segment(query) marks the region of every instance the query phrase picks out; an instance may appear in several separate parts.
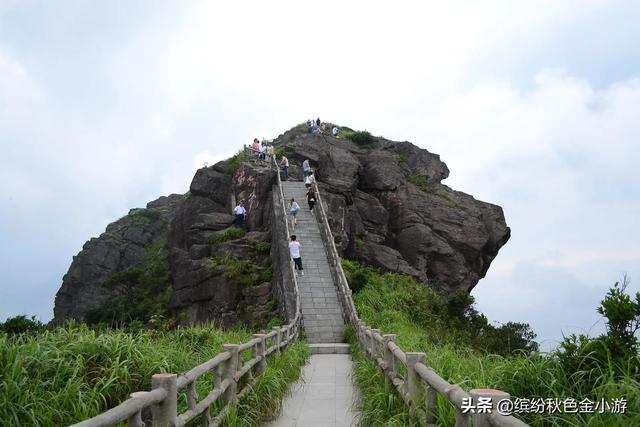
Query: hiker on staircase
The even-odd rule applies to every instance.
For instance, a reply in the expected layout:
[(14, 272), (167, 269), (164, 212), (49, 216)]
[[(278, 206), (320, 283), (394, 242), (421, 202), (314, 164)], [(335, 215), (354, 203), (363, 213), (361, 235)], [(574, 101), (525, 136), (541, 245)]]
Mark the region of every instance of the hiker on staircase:
[(309, 173), (305, 178), (305, 182), (304, 180), (305, 186), (305, 187), (309, 189), (310, 188), (315, 184), (315, 177), (313, 174), (313, 172), (309, 171)]
[(306, 194), (308, 204), (311, 215), (315, 215), (313, 209), (315, 205), (316, 201), (315, 191), (313, 186), (310, 186)]
[(295, 265), (295, 269), (300, 272), (301, 275), (304, 276), (304, 272), (300, 252), (300, 244), (297, 240), (296, 235), (291, 235), (290, 240), (289, 247), (290, 253)]
[(289, 166), (289, 162), (287, 157), (283, 154), (281, 159), (280, 166), (281, 166), (284, 173), (285, 179), (286, 180), (288, 180), (289, 176), (288, 172)]
[(296, 217), (297, 213), (300, 208), (299, 203), (295, 202), (294, 198), (291, 198), (289, 206), (290, 213), (292, 217), (291, 221), (292, 225), (292, 229), (295, 229), (296, 221)]

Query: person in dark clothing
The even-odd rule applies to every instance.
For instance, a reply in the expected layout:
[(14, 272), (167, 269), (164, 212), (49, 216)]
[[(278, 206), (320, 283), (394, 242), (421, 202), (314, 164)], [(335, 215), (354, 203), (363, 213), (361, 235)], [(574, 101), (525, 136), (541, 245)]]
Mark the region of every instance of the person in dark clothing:
[(316, 126), (319, 127), (320, 127), (321, 123), (321, 121), (319, 117), (318, 117), (316, 121)]
[(310, 187), (306, 193), (308, 205), (310, 210), (310, 212), (313, 216), (313, 211), (316, 201), (316, 197), (315, 192), (313, 187)]

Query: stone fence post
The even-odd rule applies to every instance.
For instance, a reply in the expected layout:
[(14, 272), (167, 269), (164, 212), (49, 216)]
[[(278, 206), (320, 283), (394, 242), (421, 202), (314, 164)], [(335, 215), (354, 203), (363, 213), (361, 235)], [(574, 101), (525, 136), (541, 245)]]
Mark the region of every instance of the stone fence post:
[(152, 376), (152, 389), (162, 388), (166, 391), (167, 395), (163, 401), (152, 408), (153, 427), (173, 427), (175, 419), (177, 416), (177, 374), (163, 373), (161, 374), (156, 374)]
[(488, 416), (490, 411), (495, 413), (498, 402), (504, 399), (510, 399), (510, 395), (504, 391), (492, 389), (472, 389), (469, 393), (472, 399), (472, 402), (475, 408), (475, 412), (472, 416), (473, 424), (476, 427), (491, 427), (491, 423)]
[(425, 363), (426, 359), (425, 353), (413, 352), (407, 352), (406, 355), (407, 381), (407, 390), (411, 403), (410, 412), (416, 415), (417, 413), (416, 409), (420, 406), (423, 399), (423, 389), (419, 375), (415, 372), (415, 365), (418, 363)]
[(223, 349), (229, 352), (231, 357), (227, 360), (226, 359), (223, 374), (223, 379), (227, 381), (227, 378), (230, 382), (224, 393), (224, 402), (231, 406), (235, 406), (237, 402), (237, 383), (234, 377), (238, 369), (239, 357), (239, 344), (224, 344)]

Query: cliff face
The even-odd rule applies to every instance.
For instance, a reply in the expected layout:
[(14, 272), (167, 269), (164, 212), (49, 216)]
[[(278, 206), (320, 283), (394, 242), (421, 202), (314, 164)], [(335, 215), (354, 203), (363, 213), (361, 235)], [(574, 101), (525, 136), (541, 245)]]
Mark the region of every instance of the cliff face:
[(146, 209), (132, 209), (128, 215), (108, 225), (105, 231), (97, 238), (92, 238), (86, 242), (78, 255), (74, 257), (70, 267), (56, 296), (54, 310), (54, 323), (69, 319), (85, 320), (87, 314), (93, 310), (110, 302), (117, 291), (112, 287), (103, 285), (114, 273), (142, 264), (150, 247), (166, 237), (177, 208), (185, 197), (180, 195), (170, 195), (148, 203)]
[[(273, 217), (272, 192), (277, 176), (271, 167), (250, 162), (225, 161), (196, 172), (187, 195), (163, 197), (149, 204), (145, 210), (132, 210), (129, 215), (108, 226), (104, 234), (87, 242), (72, 264), (56, 297), (54, 323), (73, 318), (84, 320), (89, 312), (123, 295), (116, 283), (122, 270), (143, 264), (149, 249), (161, 243), (168, 253), (171, 289), (167, 305), (169, 315), (181, 314), (188, 321), (214, 320), (224, 327), (238, 322), (262, 324), (278, 312), (274, 296), (279, 268), (271, 265), (270, 248)], [(394, 142), (375, 137), (362, 146), (348, 140), (307, 133), (305, 129), (295, 128), (274, 139), (274, 145), (289, 157), (291, 179), (301, 179), (301, 162), (309, 159), (328, 207), (332, 230), (343, 255), (387, 270), (410, 274), (445, 291), (462, 290), (470, 291), (486, 273), (492, 261), (509, 236), (502, 209), (451, 189), (441, 183), (450, 172), (439, 156), (406, 142)], [(248, 205), (247, 234), (228, 232), (233, 218), (231, 211), (235, 201), (244, 198)]]

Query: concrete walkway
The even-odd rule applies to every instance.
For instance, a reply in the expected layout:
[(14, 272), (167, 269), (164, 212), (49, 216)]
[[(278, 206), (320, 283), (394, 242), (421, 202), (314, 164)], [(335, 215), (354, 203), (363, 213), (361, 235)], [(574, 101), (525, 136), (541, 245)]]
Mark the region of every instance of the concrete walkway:
[(278, 419), (263, 425), (267, 427), (343, 427), (356, 426), (352, 409), (355, 405), (356, 391), (351, 377), (352, 369), (352, 362), (349, 354), (319, 354), (312, 355), (310, 361), (303, 369), (302, 380), (292, 386), (291, 394), (283, 403), (281, 414)]

